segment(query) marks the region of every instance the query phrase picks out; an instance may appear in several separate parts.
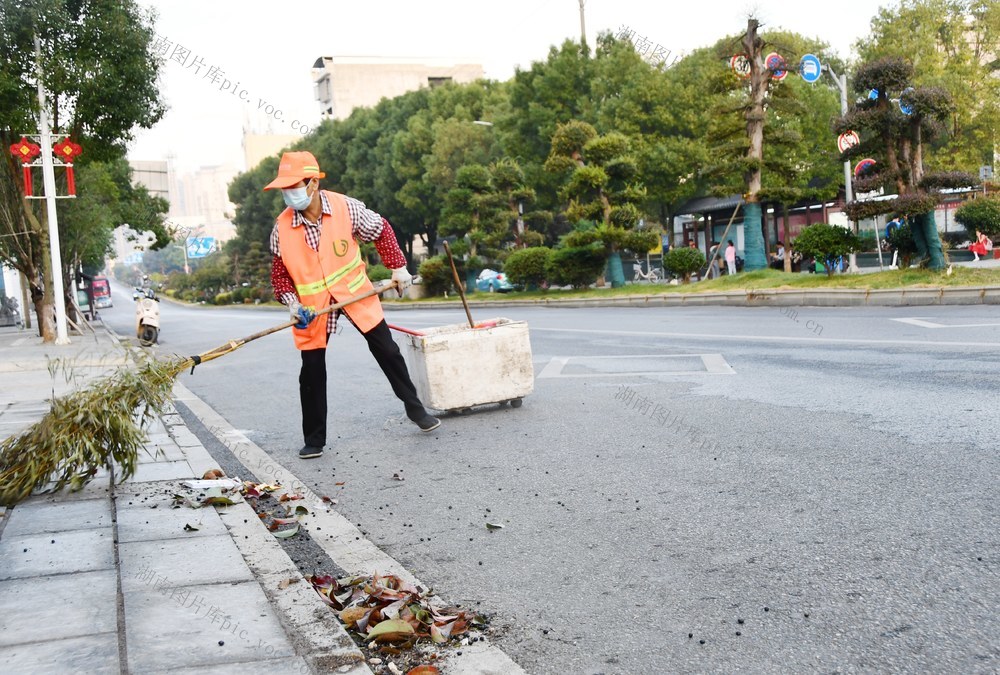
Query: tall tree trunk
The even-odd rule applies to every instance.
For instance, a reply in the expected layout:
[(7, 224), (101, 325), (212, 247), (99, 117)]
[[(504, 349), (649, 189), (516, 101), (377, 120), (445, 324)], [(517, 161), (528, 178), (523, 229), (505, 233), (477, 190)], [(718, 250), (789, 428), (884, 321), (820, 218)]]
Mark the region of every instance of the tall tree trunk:
[(33, 230), (38, 234), (39, 245), (36, 251), (35, 260), (36, 269), (40, 267), (42, 282), (42, 288), (36, 288), (37, 281), (32, 280), (32, 298), (35, 305), (39, 326), (39, 333), (45, 343), (54, 343), (56, 339), (54, 292), (52, 277), (51, 257), (49, 253), (50, 240), (47, 222), (43, 222), (36, 218), (28, 204), (28, 200), (24, 200), (23, 206), (25, 215)]
[(757, 35), (758, 21), (753, 18), (749, 18), (747, 31), (742, 40), (744, 51), (751, 63), (750, 85), (751, 89), (749, 103), (745, 113), (747, 135), (749, 142), (747, 157), (750, 165), (745, 175), (746, 187), (744, 218), (745, 268), (748, 271), (767, 268), (761, 225), (761, 212), (758, 196), (762, 181), (763, 133), (765, 115), (764, 102), (771, 74), (764, 63), (763, 40)]

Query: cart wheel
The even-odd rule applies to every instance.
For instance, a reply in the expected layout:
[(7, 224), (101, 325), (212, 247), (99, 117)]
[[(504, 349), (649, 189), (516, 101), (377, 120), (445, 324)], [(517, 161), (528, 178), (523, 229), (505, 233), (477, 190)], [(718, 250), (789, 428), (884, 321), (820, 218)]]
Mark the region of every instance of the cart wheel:
[(514, 408), (519, 408), (523, 405), (523, 400), (519, 398), (518, 399), (514, 399), (510, 401), (511, 406)]
[(511, 402), (507, 400), (503, 400), (498, 402), (499, 407), (503, 408), (505, 406), (509, 403)]

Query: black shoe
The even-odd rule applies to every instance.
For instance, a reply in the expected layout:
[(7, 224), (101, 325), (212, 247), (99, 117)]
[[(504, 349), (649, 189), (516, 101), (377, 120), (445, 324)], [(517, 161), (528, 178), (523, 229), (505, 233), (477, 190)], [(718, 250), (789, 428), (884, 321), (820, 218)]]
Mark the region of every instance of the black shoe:
[(439, 419), (428, 414), (415, 422), (423, 432), (429, 432), (439, 427), (441, 423)]
[(305, 445), (299, 452), (299, 458), (302, 459), (314, 458), (322, 456), (323, 452), (323, 447)]

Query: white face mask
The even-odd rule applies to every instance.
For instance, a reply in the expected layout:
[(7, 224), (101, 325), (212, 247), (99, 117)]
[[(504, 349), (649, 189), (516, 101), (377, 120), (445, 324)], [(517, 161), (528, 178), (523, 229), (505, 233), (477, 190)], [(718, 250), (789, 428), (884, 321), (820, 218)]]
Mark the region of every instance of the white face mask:
[(282, 196), (286, 205), (298, 211), (301, 211), (307, 208), (311, 202), (311, 197), (307, 191), (307, 186), (302, 187), (282, 189)]

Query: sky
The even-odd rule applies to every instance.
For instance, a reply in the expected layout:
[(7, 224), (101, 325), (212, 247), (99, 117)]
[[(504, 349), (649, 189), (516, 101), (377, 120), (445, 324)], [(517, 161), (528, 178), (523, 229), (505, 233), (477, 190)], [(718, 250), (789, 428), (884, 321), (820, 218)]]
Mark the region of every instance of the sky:
[[(158, 83), (169, 111), (152, 130), (139, 130), (128, 154), (132, 160), (170, 160), (180, 174), (202, 167), (228, 164), (243, 170), (242, 135), (244, 127), (259, 133), (293, 134), (319, 123), (319, 106), (315, 99), (310, 67), (321, 56), (435, 57), (482, 64), (488, 79), (505, 80), (535, 61), (544, 61), (550, 47), (580, 36), (580, 0), (508, 0), (491, 4), (466, 0), (369, 0), (350, 2), (266, 2), (255, 0), (137, 0), (157, 14), (155, 25), (167, 58)], [(588, 43), (593, 47), (600, 31), (618, 32), (624, 27), (677, 55), (714, 43), (719, 37), (744, 30), (748, 14), (756, 15), (765, 28), (782, 28), (826, 41), (843, 58), (851, 57), (854, 42), (867, 34), (872, 17), (884, 0), (843, 0), (835, 2), (712, 0), (678, 4), (645, 0), (585, 0), (584, 13)]]

